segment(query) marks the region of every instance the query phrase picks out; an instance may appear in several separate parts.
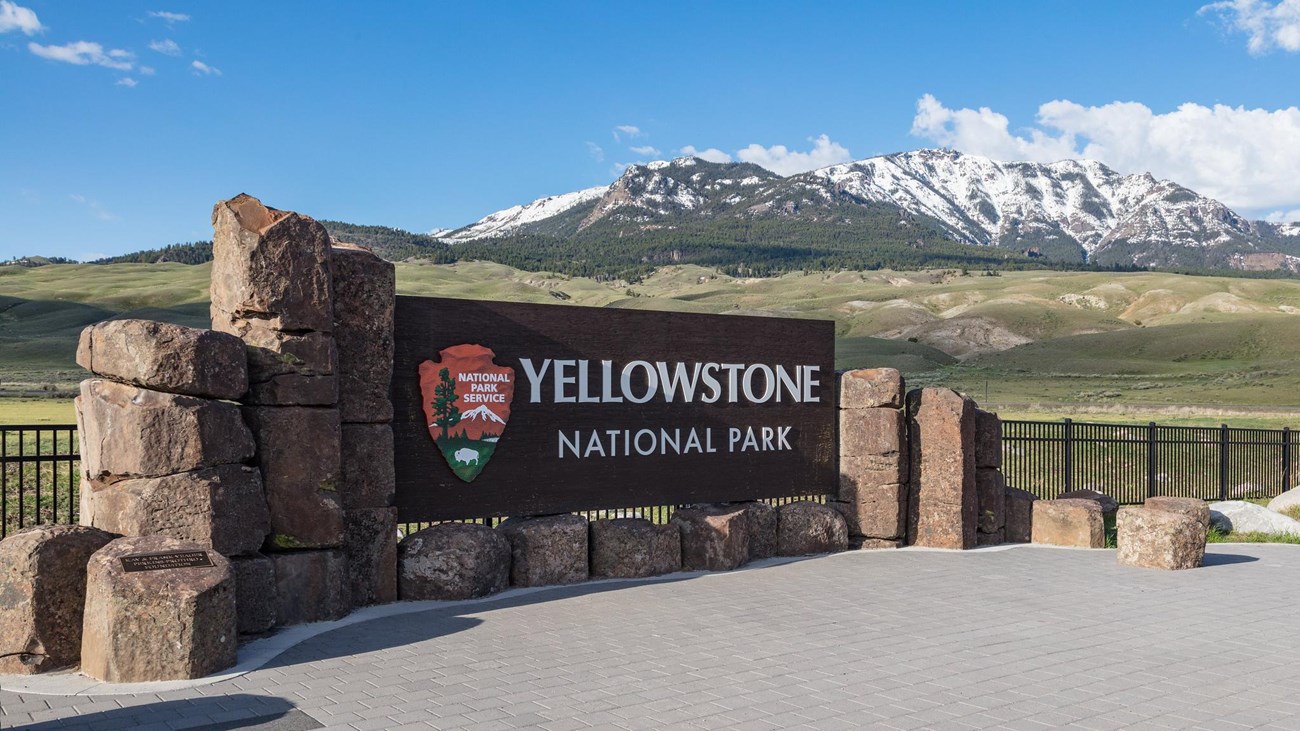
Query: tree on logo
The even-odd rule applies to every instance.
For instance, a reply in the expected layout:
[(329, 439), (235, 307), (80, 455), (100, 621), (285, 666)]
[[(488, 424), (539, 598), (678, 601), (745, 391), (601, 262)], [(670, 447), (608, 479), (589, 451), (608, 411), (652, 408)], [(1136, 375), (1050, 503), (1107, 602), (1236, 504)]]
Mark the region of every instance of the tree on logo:
[(448, 439), (449, 429), (459, 423), (462, 414), (455, 404), (457, 399), (456, 384), (450, 376), (449, 369), (444, 367), (439, 372), (440, 381), (434, 389), (435, 398), (431, 405), (435, 416), (434, 424), (442, 428), (443, 440)]

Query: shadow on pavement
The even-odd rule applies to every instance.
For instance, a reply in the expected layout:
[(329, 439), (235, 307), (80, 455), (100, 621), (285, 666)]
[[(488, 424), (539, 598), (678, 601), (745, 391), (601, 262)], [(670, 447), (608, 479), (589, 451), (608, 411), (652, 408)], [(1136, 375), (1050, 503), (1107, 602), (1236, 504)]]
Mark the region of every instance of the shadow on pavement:
[(1254, 562), (1260, 560), (1256, 557), (1234, 554), (1212, 553), (1207, 552), (1204, 557), (1203, 563), (1203, 567)]
[(225, 731), (229, 729), (260, 729), (280, 731), (306, 731), (323, 727), (320, 723), (295, 708), (292, 703), (280, 697), (232, 694), (222, 696), (148, 703), (14, 727), (26, 731), (76, 731), (80, 729), (129, 729), (146, 726), (207, 731)]

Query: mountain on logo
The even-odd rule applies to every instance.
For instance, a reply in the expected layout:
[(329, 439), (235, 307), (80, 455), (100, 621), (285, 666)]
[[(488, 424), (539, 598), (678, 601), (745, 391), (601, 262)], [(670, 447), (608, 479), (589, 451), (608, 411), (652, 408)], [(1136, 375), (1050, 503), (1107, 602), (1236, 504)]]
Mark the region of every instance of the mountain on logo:
[(479, 420), (498, 423), (504, 425), (506, 422), (485, 405), (481, 405), (465, 413), (461, 417), (461, 421), (472, 420)]

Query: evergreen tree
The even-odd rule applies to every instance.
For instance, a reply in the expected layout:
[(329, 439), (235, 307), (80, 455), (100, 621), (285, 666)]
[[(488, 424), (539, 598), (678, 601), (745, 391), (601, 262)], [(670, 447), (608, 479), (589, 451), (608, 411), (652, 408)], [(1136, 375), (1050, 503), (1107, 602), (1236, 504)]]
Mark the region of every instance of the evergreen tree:
[(432, 403), (435, 419), (434, 423), (442, 428), (444, 440), (448, 439), (449, 429), (459, 423), (461, 416), (460, 410), (455, 404), (457, 397), (455, 381), (450, 377), (449, 369), (444, 367), (439, 372), (440, 383), (435, 387), (435, 399)]

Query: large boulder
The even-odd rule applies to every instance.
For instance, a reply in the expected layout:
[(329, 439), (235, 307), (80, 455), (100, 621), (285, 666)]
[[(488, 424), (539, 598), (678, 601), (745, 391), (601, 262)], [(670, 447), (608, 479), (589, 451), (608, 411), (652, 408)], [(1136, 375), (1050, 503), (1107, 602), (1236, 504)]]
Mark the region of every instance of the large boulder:
[(1005, 502), (1004, 541), (1010, 543), (1026, 543), (1032, 540), (1032, 527), (1033, 505), (1038, 500), (1037, 496), (1030, 492), (1019, 488), (1007, 487), (1004, 494)]
[(1147, 506), (1123, 506), (1117, 512), (1117, 560), (1120, 565), (1171, 570), (1196, 568), (1203, 564), (1206, 541), (1206, 528), (1199, 514), (1193, 511), (1171, 510)]
[(393, 368), (393, 332), (395, 297), (395, 266), (364, 248), (348, 244), (335, 244), (332, 253), (332, 270), (334, 285), (334, 332), (338, 350), (339, 406), (343, 421), (373, 423), (391, 421), (393, 413), (389, 392)]
[(1300, 506), (1300, 486), (1297, 486), (1271, 499), (1267, 506), (1268, 509), (1276, 512), (1283, 513), (1290, 509)]
[(840, 409), (855, 409), (883, 407), (897, 409), (903, 407), (904, 393), (904, 379), (898, 370), (890, 368), (878, 368), (874, 369), (859, 369), (847, 371), (840, 378)]
[(1300, 522), (1256, 504), (1244, 501), (1211, 502), (1208, 507), (1212, 524), (1216, 529), (1226, 533), (1262, 533), (1272, 535), (1288, 535), (1300, 537)]
[(275, 563), (267, 556), (258, 553), (229, 558), (235, 576), (237, 627), (241, 635), (254, 635), (269, 631), (276, 625), (277, 597), (277, 587)]
[(81, 523), (124, 536), (163, 535), (208, 546), (227, 556), (252, 553), (261, 547), (270, 531), (269, 516), (259, 470), (242, 465), (225, 465), (202, 470), (152, 478), (129, 479), (110, 484), (81, 482)]
[(1032, 543), (1081, 548), (1105, 548), (1103, 511), (1097, 501), (1089, 499), (1056, 499), (1052, 500), (1038, 500), (1033, 503), (1032, 528)]
[(1097, 502), (1104, 514), (1113, 514), (1120, 508), (1117, 499), (1093, 489), (1076, 489), (1059, 494), (1058, 499), (1078, 499), (1091, 500)]
[(740, 567), (749, 561), (749, 514), (743, 506), (727, 505), (698, 505), (676, 509), (669, 522), (679, 527), (681, 536), (682, 568), (686, 570), (727, 571)]
[(344, 548), (348, 561), (352, 605), (356, 607), (394, 602), (397, 598), (396, 558), (397, 548), (397, 508), (371, 508), (345, 511), (346, 528)]
[(1144, 502), (1145, 507), (1153, 509), (1179, 513), (1195, 520), (1200, 526), (1200, 533), (1207, 533), (1211, 525), (1210, 511), (1207, 503), (1201, 499), (1167, 496), (1148, 497)]
[(846, 488), (852, 490), (860, 486), (873, 487), (879, 485), (904, 483), (908, 478), (908, 444), (906, 438), (906, 419), (903, 411), (896, 409), (879, 408), (875, 409), (844, 409), (839, 412), (841, 475), (841, 499), (850, 500), (854, 498), (843, 494)]
[(254, 454), (254, 442), (237, 406), (224, 402), (166, 393), (100, 379), (88, 379), (81, 383), (80, 394), (75, 400), (80, 439), (83, 476), (90, 480), (107, 482), (134, 477), (155, 477), (250, 460)]
[(394, 445), (392, 427), (388, 424), (355, 424), (343, 423), (341, 430), (342, 441), (340, 501), (345, 510), (391, 507), (395, 496)]
[(997, 414), (976, 408), (975, 443), (975, 459), (977, 468), (1002, 468), (1002, 435), (1001, 420)]
[(848, 546), (848, 532), (844, 517), (832, 507), (809, 501), (798, 501), (778, 507), (778, 554), (784, 556), (797, 556), (845, 551)]
[(590, 573), (592, 577), (627, 578), (642, 578), (675, 572), (681, 569), (681, 546), (679, 526), (674, 524), (656, 525), (642, 518), (619, 518), (590, 522)]
[(256, 438), (258, 457), (270, 515), (271, 531), (268, 546), (281, 550), (342, 546), (344, 531), (343, 510), (337, 495), (341, 484), (340, 465), (341, 433), (337, 409), (297, 407), (264, 407), (245, 407), (244, 412)]
[(460, 523), (442, 523), (414, 533), (400, 542), (398, 549), (398, 591), (402, 600), (454, 600), (481, 597), (504, 590), (510, 583), (511, 544), (504, 535), (486, 526)]
[[(1006, 520), (1006, 487), (1004, 478), (1000, 470), (991, 468), (978, 468), (976, 474), (977, 498), (978, 502), (977, 541), (981, 545), (996, 545), (1002, 542)], [(991, 536), (997, 536), (996, 540)]]
[(589, 572), (588, 520), (582, 516), (568, 514), (539, 517), (512, 518), (501, 523), (498, 529), (511, 543), (511, 583), (515, 586), (539, 586), (582, 582), (587, 580)]
[[(237, 640), (236, 584), (228, 559), (200, 545), (160, 536), (118, 538), (95, 553), (88, 563), (84, 627), (81, 650), (81, 672), (107, 682), (139, 682), (199, 678), (235, 665)], [(203, 553), (212, 565), (127, 571), (123, 557), (178, 551)]]
[(87, 563), (92, 555), (117, 537), (95, 528), (69, 525), (42, 525), (23, 530), (0, 541), (0, 674), (33, 674), (75, 665), (80, 658)]
[(307, 550), (268, 554), (275, 567), (276, 592), (276, 625), (282, 626), (339, 619), (347, 615), (352, 607), (347, 558), (341, 549)]
[(967, 549), (977, 546), (978, 499), (976, 490), (974, 445), (975, 433), (975, 406), (972, 400), (950, 389), (927, 388), (910, 391), (908, 399), (911, 474), (908, 539), (911, 544), (936, 548)]
[(745, 509), (748, 519), (749, 561), (765, 559), (777, 555), (778, 545), (778, 518), (777, 509), (768, 503), (759, 501), (751, 501), (737, 504)]
[(248, 389), (247, 363), (243, 341), (229, 334), (148, 320), (126, 319), (105, 321), (85, 328), (81, 333), (76, 359), (80, 366), (99, 376), (159, 391), (206, 398), (231, 400), (240, 398)]

